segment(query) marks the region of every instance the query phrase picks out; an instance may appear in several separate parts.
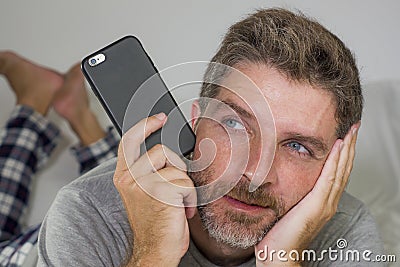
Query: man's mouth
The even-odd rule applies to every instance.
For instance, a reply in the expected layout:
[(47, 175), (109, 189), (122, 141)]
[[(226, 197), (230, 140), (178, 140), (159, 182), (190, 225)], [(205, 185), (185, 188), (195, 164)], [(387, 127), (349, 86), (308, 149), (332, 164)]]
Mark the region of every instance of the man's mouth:
[(245, 211), (259, 211), (264, 210), (269, 207), (266, 207), (258, 205), (255, 203), (248, 200), (240, 200), (235, 198), (235, 197), (227, 195), (226, 195), (222, 198), (232, 206), (237, 209)]

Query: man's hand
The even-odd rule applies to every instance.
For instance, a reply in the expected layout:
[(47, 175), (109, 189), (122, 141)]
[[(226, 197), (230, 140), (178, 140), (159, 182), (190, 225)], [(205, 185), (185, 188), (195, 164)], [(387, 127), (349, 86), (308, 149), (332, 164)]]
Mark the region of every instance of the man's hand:
[(352, 126), (352, 127), (344, 139), (336, 141), (324, 165), (324, 167), (313, 189), (296, 205), (272, 228), (261, 242), (255, 246), (255, 250), (256, 256), (265, 257), (266, 254), (260, 254), (261, 249), (265, 253), (265, 247), (267, 247), (269, 252), (274, 249), (277, 253), (279, 250), (283, 250), (287, 253), (283, 257), (288, 259), (287, 262), (278, 260), (278, 253), (274, 254), (273, 263), (269, 257), (264, 261), (260, 261), (257, 257), (257, 266), (299, 266), (299, 262), (294, 262), (289, 257), (290, 250), (297, 250), (300, 255), (308, 246), (325, 224), (333, 217), (336, 212), (339, 201), (348, 181), (349, 176), (352, 169), (358, 128), (360, 127), (360, 122)]
[(162, 127), (166, 120), (166, 115), (161, 113), (143, 120), (130, 129), (123, 137), (119, 146), (117, 166), (114, 176), (114, 183), (123, 201), (134, 236), (132, 256), (127, 266), (173, 266), (177, 266), (181, 258), (188, 249), (190, 239), (187, 218), (193, 217), (195, 208), (184, 208), (185, 205), (195, 206), (197, 201), (194, 187), (192, 182), (186, 173), (186, 167), (183, 161), (174, 153), (161, 145), (157, 145), (140, 157), (140, 144), (152, 133)]

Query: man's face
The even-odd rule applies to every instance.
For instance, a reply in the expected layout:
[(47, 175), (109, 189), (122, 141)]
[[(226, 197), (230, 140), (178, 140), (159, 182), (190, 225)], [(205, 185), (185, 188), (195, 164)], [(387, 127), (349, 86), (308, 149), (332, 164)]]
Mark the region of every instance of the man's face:
[[(250, 181), (257, 172), (262, 152), (272, 153), (267, 146), (260, 146), (262, 141), (267, 142), (262, 135), (259, 127), (263, 127), (254, 116), (262, 119), (262, 114), (255, 114), (260, 110), (267, 110), (261, 105), (268, 105), (263, 101), (256, 101), (259, 97), (251, 97), (251, 94), (260, 94), (249, 89), (246, 93), (246, 102), (235, 92), (222, 88), (216, 98), (237, 112), (238, 119), (223, 119), (223, 115), (219, 116), (220, 109), (212, 112), (214, 120), (205, 118), (199, 119), (196, 132), (197, 141), (193, 156), (194, 161), (202, 156), (199, 147), (200, 142), (205, 139), (210, 139), (214, 142), (216, 150), (215, 156), (212, 162), (206, 169), (190, 174), (196, 186), (208, 184), (217, 179), (226, 171), (228, 164), (239, 160), (244, 156), (248, 157), (245, 168), (238, 174), (241, 178), (236, 186), (227, 194), (215, 201), (199, 208), (200, 217), (209, 234), (218, 241), (239, 248), (247, 248), (257, 244), (274, 224), (310, 191), (318, 178), (328, 154), (336, 139), (335, 103), (331, 94), (321, 89), (315, 88), (303, 83), (292, 82), (275, 70), (263, 65), (249, 64), (236, 68), (250, 78), (260, 89), (262, 94), (268, 101), (275, 122), (276, 134), (275, 152), (271, 167), (265, 175), (262, 185), (254, 192), (248, 192)], [(248, 154), (232, 153), (232, 149), (235, 145), (235, 136), (244, 133), (248, 139)], [(253, 118), (245, 115), (252, 114)]]

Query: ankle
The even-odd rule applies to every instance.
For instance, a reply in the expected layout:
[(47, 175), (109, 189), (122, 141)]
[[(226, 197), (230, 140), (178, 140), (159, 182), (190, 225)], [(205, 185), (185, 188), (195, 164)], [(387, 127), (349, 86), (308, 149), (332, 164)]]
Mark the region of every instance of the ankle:
[(81, 145), (87, 146), (105, 137), (106, 133), (101, 126), (96, 117), (90, 110), (89, 111), (82, 113), (80, 118), (75, 120), (69, 121), (71, 127), (76, 134), (80, 141)]
[(85, 107), (73, 108), (68, 107), (68, 108), (63, 107), (62, 113), (58, 110), (56, 110), (63, 118), (67, 120), (71, 127), (79, 129), (83, 128), (85, 124), (90, 123), (93, 119), (94, 115), (90, 109), (89, 107)]
[(42, 115), (42, 116), (46, 116), (50, 107), (49, 103), (46, 104), (46, 102), (40, 101), (36, 101), (35, 99), (31, 98), (18, 98), (17, 96), (17, 99), (16, 104), (19, 105), (27, 106), (31, 108)]

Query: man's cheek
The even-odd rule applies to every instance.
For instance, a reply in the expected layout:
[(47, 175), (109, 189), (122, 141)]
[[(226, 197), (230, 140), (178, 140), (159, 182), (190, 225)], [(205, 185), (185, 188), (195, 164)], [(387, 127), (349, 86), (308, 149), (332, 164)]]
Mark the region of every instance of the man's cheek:
[(286, 203), (291, 207), (301, 200), (305, 195), (311, 191), (315, 184), (318, 178), (322, 168), (321, 164), (305, 164), (298, 161), (286, 161), (284, 168), (279, 168), (278, 175), (278, 180), (279, 190), (286, 200)]
[(212, 163), (212, 168), (214, 172), (215, 175), (214, 179), (218, 179), (218, 177), (222, 177), (225, 173), (229, 171), (229, 168), (232, 168), (230, 162), (231, 164), (233, 160), (234, 162), (234, 158), (231, 152), (232, 152), (230, 148), (231, 144), (225, 140), (221, 138), (215, 138), (216, 152), (216, 154)]
[(229, 168), (229, 164), (233, 159), (230, 147), (231, 146), (230, 142), (220, 136), (216, 136), (213, 134), (209, 134), (207, 138), (197, 139), (197, 143), (194, 152), (193, 160), (197, 161), (196, 165), (199, 169), (213, 174), (213, 177), (207, 177), (209, 181), (217, 179), (223, 175)]

